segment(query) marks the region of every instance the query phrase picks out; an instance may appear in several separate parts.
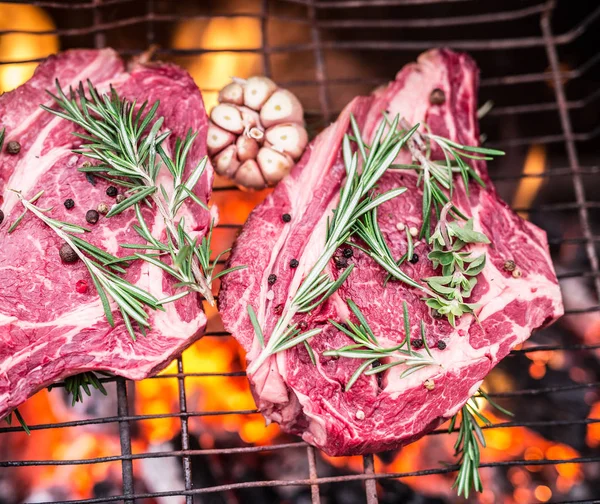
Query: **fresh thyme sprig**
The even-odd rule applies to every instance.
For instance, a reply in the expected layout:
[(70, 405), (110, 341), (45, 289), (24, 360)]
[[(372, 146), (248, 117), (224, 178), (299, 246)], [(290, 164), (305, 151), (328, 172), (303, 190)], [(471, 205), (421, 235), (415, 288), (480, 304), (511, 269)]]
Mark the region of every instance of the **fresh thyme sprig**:
[[(454, 174), (459, 173), (462, 179), (466, 193), (469, 194), (469, 184), (472, 179), (484, 189), (486, 185), (474, 169), (469, 165), (466, 159), (477, 160), (492, 160), (494, 156), (504, 155), (504, 152), (494, 149), (462, 145), (437, 135), (428, 132), (424, 133), (416, 132), (407, 144), (412, 157), (417, 161), (418, 165), (394, 165), (393, 168), (415, 170), (418, 174), (417, 187), (422, 186), (423, 193), (422, 208), (422, 224), (420, 232), (420, 238), (430, 239), (431, 229), (431, 219), (433, 209), (439, 215), (441, 208), (452, 200), (455, 185)], [(432, 161), (430, 157), (432, 144), (436, 144), (442, 151), (445, 157), (445, 161)], [(463, 219), (467, 218), (456, 207), (452, 205), (452, 213)], [(404, 120), (400, 121), (401, 128), (408, 129), (410, 125)]]
[[(503, 408), (493, 401), (484, 390), (479, 389), (478, 394), (468, 400), (460, 412), (461, 419), (457, 439), (454, 446), (455, 456), (459, 457), (459, 471), (452, 488), (457, 488), (458, 496), (468, 497), (471, 490), (481, 492), (483, 488), (479, 473), (480, 457), (480, 447), (486, 447), (485, 437), (479, 424), (478, 419), (486, 426), (491, 425), (491, 421), (480, 412), (475, 397), (483, 397), (496, 409), (509, 416), (514, 416), (511, 412)], [(459, 412), (450, 420), (449, 433), (453, 432), (459, 416)]]
[[(375, 135), (371, 148), (367, 150), (362, 144), (358, 146), (363, 162), (359, 172), (359, 156), (357, 152), (352, 152), (349, 135), (345, 135), (342, 144), (342, 152), (347, 175), (345, 184), (341, 190), (339, 203), (328, 223), (326, 239), (323, 251), (302, 282), (294, 295), (285, 308), (261, 353), (251, 364), (248, 369), (249, 374), (255, 372), (270, 355), (294, 346), (321, 332), (323, 328), (317, 328), (301, 333), (292, 319), (296, 314), (309, 312), (327, 299), (341, 286), (352, 270), (352, 264), (335, 281), (324, 271), (337, 249), (345, 243), (352, 233), (355, 222), (361, 217), (383, 203), (403, 193), (406, 189), (400, 187), (374, 197), (371, 193), (376, 184), (396, 158), (408, 139), (416, 130), (418, 125), (399, 136), (396, 130), (400, 118), (396, 116), (388, 133), (384, 138), (386, 123), (382, 122)], [(248, 304), (248, 311), (257, 333), (260, 325), (252, 306)], [(359, 126), (352, 114), (350, 120), (354, 136), (360, 136)]]
[[(120, 265), (128, 258), (118, 258), (76, 236), (89, 230), (83, 227), (51, 218), (46, 214), (52, 209), (40, 209), (30, 201), (25, 199), (19, 191), (14, 191), (24, 208), (42, 221), (70, 246), (87, 268), (102, 303), (106, 318), (110, 325), (114, 327), (114, 319), (110, 305), (109, 298), (113, 300), (120, 312), (126, 327), (132, 339), (136, 339), (132, 321), (136, 321), (142, 334), (150, 325), (148, 321), (149, 315), (144, 308), (148, 307), (154, 310), (161, 309), (168, 300), (159, 301), (149, 293), (133, 285), (113, 272), (125, 273), (124, 269)], [(43, 194), (42, 190), (32, 200), (38, 199)], [(20, 223), (23, 214), (17, 219)], [(17, 226), (13, 225), (12, 230)]]
[(476, 256), (472, 256), (470, 251), (462, 251), (466, 245), (478, 243), (489, 244), (489, 239), (482, 233), (473, 230), (473, 222), (470, 218), (462, 227), (455, 221), (448, 222), (446, 218), (451, 203), (447, 203), (443, 208), (435, 232), (431, 237), (430, 241), (433, 245), (433, 250), (428, 255), (435, 269), (442, 265), (442, 275), (430, 277), (425, 279), (430, 288), (451, 303), (440, 302), (438, 298), (430, 298), (425, 301), (429, 307), (448, 317), (449, 322), (454, 326), (456, 317), (460, 317), (465, 313), (472, 313), (478, 305), (463, 302), (466, 298), (470, 297), (473, 289), (477, 283), (477, 276), (484, 269), (486, 262), (486, 253)]
[[(401, 343), (393, 347), (382, 347), (363, 314), (353, 300), (347, 299), (348, 305), (358, 321), (358, 324), (348, 320), (343, 325), (329, 318), (330, 323), (353, 340), (355, 344), (348, 345), (338, 349), (324, 351), (323, 355), (328, 356), (360, 359), (364, 361), (352, 375), (345, 388), (347, 392), (363, 373), (368, 376), (383, 372), (398, 365), (403, 365), (407, 368), (399, 375), (403, 378), (423, 368), (436, 363), (427, 344), (424, 324), (421, 320), (421, 336), (427, 356), (412, 350), (410, 339), (410, 323), (407, 303), (403, 301), (403, 313), (405, 337)], [(392, 359), (399, 356), (399, 359), (381, 364), (379, 359)]]
[[(153, 263), (179, 280), (179, 286), (186, 286), (185, 291), (175, 295), (177, 299), (193, 291), (198, 292), (213, 305), (214, 299), (210, 283), (213, 279), (211, 266), (204, 260), (204, 250), (196, 250), (196, 242), (185, 230), (183, 221), (178, 214), (184, 203), (189, 200), (207, 209), (206, 204), (195, 195), (194, 190), (206, 168), (207, 158), (203, 158), (193, 170), (188, 178), (184, 180), (187, 158), (197, 134), (189, 131), (184, 140), (176, 139), (173, 157), (168, 155), (162, 144), (171, 132), (160, 132), (164, 121), (162, 117), (157, 118), (158, 101), (146, 112), (148, 101), (144, 102), (136, 112), (136, 103), (121, 98), (112, 86), (109, 94), (100, 95), (88, 80), (89, 99), (82, 82), (76, 92), (71, 88), (68, 97), (56, 81), (57, 95), (50, 93), (62, 112), (43, 106), (45, 110), (76, 124), (86, 130), (85, 134), (73, 133), (87, 142), (77, 152), (101, 163), (97, 165), (84, 167), (79, 170), (88, 173), (102, 174), (112, 182), (127, 187), (129, 196), (126, 200), (112, 208), (107, 216), (114, 216), (134, 205), (151, 200), (163, 218), (167, 232), (167, 242), (158, 244), (158, 240), (148, 240), (149, 233), (141, 212), (136, 212), (140, 225), (135, 230), (149, 242), (152, 248), (157, 247), (162, 252), (157, 259), (155, 255), (138, 253), (137, 257)], [(173, 183), (169, 191), (157, 179), (163, 162), (172, 176)], [(178, 260), (170, 265), (165, 264), (159, 257), (165, 254)], [(210, 250), (210, 242), (204, 248)], [(227, 269), (219, 275), (231, 272)]]

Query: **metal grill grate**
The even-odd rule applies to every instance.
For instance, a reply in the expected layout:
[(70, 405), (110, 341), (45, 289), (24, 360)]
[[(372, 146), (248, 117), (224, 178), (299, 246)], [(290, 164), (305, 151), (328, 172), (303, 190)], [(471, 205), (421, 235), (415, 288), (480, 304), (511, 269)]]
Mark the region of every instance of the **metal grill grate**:
[[(548, 70), (516, 73), (485, 77), (481, 81), (482, 89), (502, 90), (510, 86), (536, 84), (551, 80), (554, 94), (554, 101), (502, 105), (493, 109), (489, 116), (499, 118), (511, 116), (521, 119), (540, 113), (554, 113), (560, 129), (524, 136), (492, 137), (490, 144), (510, 150), (535, 143), (565, 148), (568, 167), (555, 167), (530, 177), (543, 177), (572, 184), (573, 201), (545, 204), (522, 210), (545, 213), (577, 212), (579, 236), (550, 236), (551, 245), (571, 244), (583, 246), (589, 267), (582, 271), (562, 272), (558, 279), (589, 278), (595, 289), (595, 300), (593, 305), (566, 310), (573, 317), (599, 310), (600, 278), (596, 242), (600, 241), (593, 228), (593, 213), (600, 205), (586, 194), (586, 177), (600, 173), (600, 167), (582, 163), (578, 154), (580, 145), (597, 137), (598, 128), (575, 133), (571, 115), (597, 103), (598, 92), (570, 102), (565, 94), (565, 80), (575, 81), (595, 69), (600, 59), (600, 51), (575, 68), (567, 69), (560, 66), (558, 48), (567, 48), (590, 30), (597, 30), (600, 8), (589, 10), (576, 25), (559, 35), (554, 34), (551, 19), (556, 6), (554, 1), (527, 2), (509, 10), (498, 10), (475, 0), (259, 0), (255, 11), (218, 12), (219, 17), (250, 17), (259, 20), (261, 31), (261, 47), (247, 49), (225, 48), (176, 49), (162, 46), (155, 51), (160, 59), (220, 52), (242, 52), (260, 55), (264, 74), (272, 77), (274, 56), (313, 52), (315, 73), (300, 80), (276, 79), (287, 87), (316, 89), (319, 109), (310, 120), (319, 126), (335, 117), (338, 105), (331, 94), (341, 86), (372, 86), (388, 81), (400, 65), (388, 67), (385, 77), (372, 76), (348, 77), (333, 71), (328, 64), (327, 51), (369, 51), (375, 54), (411, 53), (442, 45), (486, 55), (508, 52), (518, 58), (521, 51), (538, 48), (545, 51)], [(309, 486), (313, 503), (320, 503), (320, 484), (365, 481), (366, 503), (377, 504), (376, 480), (449, 473), (457, 467), (443, 467), (407, 473), (375, 473), (372, 455), (364, 458), (364, 473), (330, 477), (318, 476), (315, 449), (301, 442), (259, 446), (191, 450), (188, 422), (190, 418), (220, 415), (253, 414), (255, 410), (189, 411), (186, 397), (186, 378), (243, 377), (244, 373), (184, 373), (183, 359), (177, 361), (177, 373), (163, 374), (151, 380), (177, 379), (179, 412), (147, 415), (131, 414), (128, 406), (126, 381), (120, 378), (104, 378), (103, 382), (116, 382), (118, 408), (115, 416), (49, 424), (29, 425), (32, 431), (118, 422), (121, 455), (79, 460), (46, 460), (0, 461), (0, 467), (82, 465), (121, 461), (123, 477), (122, 495), (68, 502), (75, 503), (123, 502), (132, 503), (146, 498), (185, 496), (187, 503), (193, 503), (194, 496), (243, 488), (286, 486)], [(0, 31), (0, 36), (11, 33), (56, 33), (63, 40), (84, 40), (96, 47), (105, 47), (108, 37), (117, 30), (143, 29), (147, 48), (157, 42), (157, 35), (163, 27), (191, 18), (174, 10), (165, 12), (165, 3), (158, 0), (93, 0), (83, 3), (65, 1), (25, 1), (64, 14), (81, 12), (92, 21), (83, 26), (64, 28), (49, 32), (20, 31)], [(277, 451), (306, 450), (309, 472), (304, 479), (247, 481), (202, 488), (193, 488), (191, 457)], [(484, 27), (494, 23), (510, 22), (529, 18), (533, 32), (509, 38), (460, 38), (430, 41), (408, 35), (400, 40), (383, 39), (388, 29), (407, 30), (456, 27)], [(134, 493), (133, 460), (167, 457), (181, 458), (185, 488), (155, 493)], [(182, 450), (132, 454), (132, 423), (159, 418), (180, 418)], [(269, 37), (269, 23), (274, 21), (308, 25), (311, 40), (301, 44), (274, 44)], [(490, 395), (503, 398), (548, 395), (577, 390), (598, 389), (599, 382), (524, 389)], [(558, 460), (520, 460), (483, 464), (481, 467), (555, 465), (571, 463), (591, 464), (600, 462), (600, 455)], [(498, 422), (489, 429), (599, 424), (600, 419)], [(590, 352), (600, 349), (600, 344), (556, 344), (512, 351), (514, 357), (541, 351)], [(388, 16), (376, 19), (368, 14), (373, 10), (380, 14), (387, 8), (394, 13), (405, 7), (424, 9), (427, 17)], [(441, 4), (472, 5), (472, 14), (436, 17), (435, 11)], [(496, 183), (514, 183), (523, 177), (519, 173), (491, 174)], [(331, 31), (349, 29), (357, 34), (356, 38), (329, 38)], [(120, 17), (118, 8), (136, 3), (137, 14)], [(10, 442), (10, 433), (18, 431), (18, 427), (2, 427), (3, 443)], [(362, 31), (379, 30), (380, 36), (375, 40), (358, 36)], [(116, 47), (125, 56), (139, 54), (143, 49)], [(231, 337), (226, 333), (214, 330), (207, 333), (210, 338)], [(233, 186), (220, 186), (215, 191), (236, 192)], [(223, 224), (221, 228), (240, 229), (239, 224)], [(211, 12), (192, 18), (212, 19)], [(15, 61), (0, 61), (1, 66)]]

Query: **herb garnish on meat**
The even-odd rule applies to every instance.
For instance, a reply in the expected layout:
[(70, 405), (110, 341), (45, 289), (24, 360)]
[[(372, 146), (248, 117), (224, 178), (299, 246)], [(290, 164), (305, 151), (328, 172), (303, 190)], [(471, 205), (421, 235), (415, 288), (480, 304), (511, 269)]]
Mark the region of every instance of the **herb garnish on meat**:
[[(369, 375), (377, 374), (399, 365), (406, 366), (400, 377), (407, 376), (427, 366), (436, 364), (427, 344), (424, 321), (420, 324), (421, 338), (427, 355), (416, 352), (411, 348), (409, 315), (407, 302), (403, 302), (403, 312), (405, 339), (398, 345), (391, 347), (383, 347), (378, 340), (358, 306), (351, 299), (347, 299), (348, 305), (358, 321), (357, 325), (350, 320), (345, 321), (346, 327), (331, 319), (328, 321), (339, 330), (351, 338), (356, 343), (337, 349), (323, 352), (324, 356), (343, 357), (359, 359), (364, 361), (353, 374), (344, 388), (347, 392), (362, 374)], [(376, 365), (380, 359), (392, 359), (399, 356), (399, 359)]]
[[(347, 175), (346, 182), (341, 190), (339, 204), (328, 223), (326, 241), (323, 251), (302, 282), (291, 300), (286, 306), (267, 342), (258, 358), (249, 366), (248, 373), (252, 374), (273, 354), (292, 347), (321, 332), (323, 328), (316, 328), (303, 333), (292, 320), (297, 313), (306, 313), (311, 311), (327, 299), (341, 286), (353, 269), (353, 265), (348, 266), (336, 281), (324, 271), (336, 250), (348, 240), (358, 219), (386, 201), (396, 197), (405, 192), (407, 188), (397, 188), (375, 196), (371, 195), (373, 188), (396, 158), (408, 139), (417, 129), (418, 125), (399, 137), (396, 130), (399, 120), (398, 115), (392, 123), (393, 126), (384, 138), (385, 125), (383, 121), (378, 129), (368, 155), (363, 145), (359, 144), (360, 153), (363, 160), (362, 170), (359, 170), (359, 157), (357, 152), (352, 152), (349, 135), (344, 135), (342, 152)], [(260, 328), (252, 307), (248, 304), (248, 311), (258, 336)], [(351, 114), (351, 123), (356, 135), (360, 135), (355, 119)], [(416, 287), (420, 285), (413, 281)]]
[[(162, 143), (171, 135), (170, 131), (161, 132), (163, 117), (157, 117), (158, 100), (148, 110), (148, 100), (136, 109), (136, 103), (120, 97), (112, 86), (109, 94), (100, 95), (88, 80), (89, 99), (81, 82), (76, 93), (72, 88), (68, 97), (56, 81), (57, 95), (50, 93), (61, 110), (41, 106), (47, 111), (82, 127), (86, 133), (73, 133), (87, 142), (78, 149), (73, 151), (101, 163), (82, 167), (79, 171), (104, 177), (112, 183), (127, 188), (127, 198), (111, 208), (106, 217), (112, 217), (135, 205), (139, 225), (133, 228), (148, 244), (123, 244), (124, 248), (150, 250), (157, 253), (135, 253), (133, 257), (147, 261), (162, 269), (178, 280), (176, 287), (186, 288), (169, 300), (179, 299), (191, 292), (198, 292), (213, 305), (214, 300), (211, 288), (212, 280), (233, 270), (225, 270), (216, 275), (212, 275), (217, 262), (210, 263), (212, 222), (208, 234), (199, 242), (186, 231), (184, 218), (178, 215), (184, 203), (193, 202), (208, 210), (206, 205), (193, 191), (205, 171), (207, 160), (206, 155), (195, 167), (184, 181), (187, 158), (197, 134), (189, 131), (184, 140), (176, 139), (173, 155), (168, 154)], [(162, 242), (151, 236), (138, 205), (151, 201), (163, 218), (167, 232), (166, 242)], [(167, 188), (158, 182), (158, 176), (163, 162), (172, 176), (172, 188)], [(171, 266), (160, 259), (164, 256), (171, 257)]]

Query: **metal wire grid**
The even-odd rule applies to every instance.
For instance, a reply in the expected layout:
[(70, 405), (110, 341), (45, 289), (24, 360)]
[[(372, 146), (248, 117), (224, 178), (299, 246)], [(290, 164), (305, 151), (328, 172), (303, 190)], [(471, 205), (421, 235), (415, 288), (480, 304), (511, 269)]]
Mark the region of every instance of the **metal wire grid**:
[[(600, 207), (600, 203), (587, 200), (582, 176), (600, 173), (599, 166), (581, 166), (576, 143), (597, 137), (598, 129), (583, 133), (574, 133), (570, 116), (571, 111), (584, 108), (598, 98), (599, 90), (582, 100), (568, 101), (565, 93), (563, 79), (577, 79), (600, 62), (600, 52), (576, 69), (564, 70), (559, 66), (557, 46), (568, 45), (584, 33), (600, 16), (600, 7), (593, 10), (574, 28), (560, 35), (552, 33), (551, 16), (556, 3), (552, 0), (518, 10), (455, 17), (369, 21), (320, 20), (319, 13), (322, 9), (357, 9), (376, 6), (399, 6), (467, 2), (471, 0), (278, 0), (306, 7), (306, 17), (275, 16), (269, 13), (270, 0), (262, 0), (260, 13), (222, 14), (226, 17), (254, 17), (261, 21), (261, 46), (253, 49), (219, 49), (224, 52), (252, 52), (261, 54), (264, 75), (271, 76), (271, 54), (313, 50), (316, 66), (314, 79), (283, 82), (289, 86), (317, 86), (321, 112), (327, 123), (334, 115), (329, 94), (330, 86), (337, 84), (380, 84), (382, 80), (368, 77), (354, 78), (328, 78), (324, 50), (332, 49), (426, 50), (432, 42), (343, 42), (322, 40), (322, 29), (350, 26), (355, 28), (380, 27), (406, 28), (460, 26), (518, 19), (529, 16), (539, 16), (541, 32), (540, 36), (487, 40), (452, 40), (435, 43), (459, 49), (491, 51), (532, 47), (545, 47), (550, 71), (482, 79), (481, 87), (541, 82), (552, 77), (556, 102), (497, 107), (489, 115), (497, 116), (556, 111), (560, 119), (561, 133), (513, 139), (501, 143), (505, 147), (532, 144), (564, 143), (570, 166), (549, 170), (534, 177), (566, 177), (572, 181), (576, 202), (540, 205), (534, 210), (545, 211), (577, 210), (582, 236), (550, 240), (555, 244), (570, 243), (584, 245), (591, 270), (561, 274), (558, 278), (592, 277), (596, 295), (600, 295), (600, 280), (598, 258), (595, 246), (600, 236), (594, 235), (590, 223), (590, 209)], [(123, 494), (118, 496), (72, 501), (68, 503), (134, 502), (138, 499), (185, 495), (186, 503), (191, 504), (195, 495), (257, 487), (294, 486), (310, 486), (313, 504), (320, 504), (320, 484), (364, 481), (367, 504), (377, 504), (376, 480), (388, 478), (400, 478), (455, 472), (455, 466), (404, 473), (374, 473), (373, 456), (364, 456), (364, 473), (332, 477), (319, 477), (316, 465), (316, 450), (302, 442), (260, 446), (191, 450), (187, 420), (193, 417), (259, 413), (255, 410), (215, 411), (187, 411), (185, 380), (192, 377), (244, 377), (244, 372), (220, 373), (185, 373), (182, 358), (177, 358), (177, 373), (165, 374), (150, 379), (178, 379), (179, 413), (132, 415), (129, 411), (126, 379), (104, 377), (103, 382), (116, 381), (117, 397), (117, 416), (29, 426), (32, 431), (97, 424), (118, 423), (122, 455), (76, 460), (0, 461), (0, 467), (81, 465), (121, 461), (123, 477)], [(201, 488), (192, 488), (191, 456), (237, 454), (294, 449), (306, 450), (309, 470), (308, 478), (296, 480), (268, 480), (244, 482)], [(95, 48), (106, 46), (106, 31), (145, 23), (147, 46), (155, 43), (156, 23), (173, 22), (190, 18), (186, 16), (156, 14), (153, 0), (145, 0), (146, 14), (110, 22), (103, 21), (103, 8), (142, 0), (92, 0), (84, 3), (41, 1), (20, 2), (47, 8), (91, 11), (93, 23), (88, 27), (41, 32), (22, 30), (0, 31), (0, 35), (12, 33), (56, 34), (63, 37), (93, 34)], [(181, 459), (184, 478), (184, 489), (164, 492), (136, 494), (134, 489), (133, 460), (176, 457)], [(160, 418), (180, 418), (182, 450), (131, 454), (131, 422)], [(311, 28), (312, 43), (290, 46), (269, 45), (267, 25), (270, 18), (308, 24)], [(492, 396), (501, 398), (543, 395), (585, 389), (598, 389), (600, 382), (510, 391)], [(557, 460), (517, 460), (484, 464), (480, 467), (555, 465), (573, 463), (600, 463), (600, 455)], [(574, 421), (501, 422), (485, 428), (537, 427), (600, 424), (600, 419), (581, 419)], [(600, 349), (598, 345), (548, 345), (512, 351), (512, 355), (544, 351), (590, 351)], [(157, 56), (195, 55), (218, 50), (158, 48)], [(565, 314), (574, 315), (600, 310), (600, 304), (588, 308), (569, 310)], [(499, 175), (494, 180), (521, 179), (520, 175)], [(229, 337), (228, 332), (208, 332), (207, 337)], [(0, 428), (2, 435), (18, 431), (18, 427)], [(220, 187), (216, 191), (235, 191), (236, 187)], [(140, 51), (120, 50), (120, 54), (131, 55)], [(444, 434), (446, 430), (437, 430), (428, 435)], [(0, 61), (1, 66), (15, 61)], [(240, 228), (236, 224), (221, 227)], [(211, 16), (195, 16), (202, 20)]]

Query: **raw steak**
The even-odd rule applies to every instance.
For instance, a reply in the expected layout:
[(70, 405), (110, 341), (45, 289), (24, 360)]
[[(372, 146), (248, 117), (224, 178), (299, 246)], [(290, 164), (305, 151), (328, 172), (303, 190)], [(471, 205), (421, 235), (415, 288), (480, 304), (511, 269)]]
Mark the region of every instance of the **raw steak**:
[[(491, 238), (491, 246), (472, 246), (475, 256), (486, 249), (487, 264), (469, 301), (482, 305), (477, 311), (481, 326), (469, 315), (462, 316), (454, 330), (445, 319), (434, 319), (418, 292), (396, 281), (383, 286), (386, 272), (364, 254), (354, 250), (354, 269), (338, 293), (304, 319), (309, 329), (320, 325), (326, 329), (310, 341), (318, 360), (316, 366), (311, 363), (307, 350), (301, 345), (272, 357), (249, 378), (258, 407), (269, 421), (277, 421), (285, 431), (302, 435), (303, 439), (332, 455), (362, 454), (391, 449), (415, 440), (455, 414), (477, 390), (486, 374), (516, 345), (526, 340), (533, 330), (551, 322), (563, 313), (560, 291), (548, 252), (545, 233), (519, 217), (499, 198), (487, 174), (484, 162), (475, 167), (488, 186), (484, 191), (473, 184), (468, 198), (461, 183), (457, 183), (456, 205), (474, 220), (474, 228)], [(259, 355), (261, 349), (246, 311), (251, 302), (267, 340), (281, 311), (322, 250), (328, 216), (336, 205), (345, 174), (340, 152), (341, 139), (348, 130), (350, 113), (355, 115), (368, 142), (386, 109), (392, 118), (398, 113), (411, 124), (426, 122), (434, 133), (468, 145), (477, 145), (479, 136), (476, 115), (478, 71), (470, 57), (445, 50), (433, 50), (420, 56), (417, 63), (406, 66), (392, 83), (369, 96), (355, 98), (332, 124), (314, 140), (294, 170), (252, 214), (236, 243), (229, 265), (247, 264), (249, 268), (229, 274), (222, 283), (220, 306), (225, 326), (245, 348), (249, 363)], [(329, 317), (342, 322), (350, 316), (345, 302), (349, 297), (357, 303), (384, 347), (392, 347), (404, 339), (402, 301), (408, 301), (412, 339), (418, 339), (420, 319), (426, 322), (427, 341), (437, 363), (401, 379), (401, 366), (392, 368), (381, 377), (363, 375), (347, 393), (343, 388), (360, 363), (357, 359), (324, 357), (322, 352), (351, 344), (351, 340), (326, 322)], [(380, 207), (378, 220), (395, 258), (407, 251), (406, 235), (396, 224), (420, 228), (422, 192), (416, 188), (416, 174), (388, 172), (379, 183), (380, 191), (403, 185), (410, 190)], [(430, 247), (423, 241), (416, 243), (417, 264), (404, 263), (402, 269), (414, 279), (436, 275), (427, 257)], [(445, 91), (445, 105), (432, 105), (428, 98), (435, 87)], [(502, 267), (508, 259), (515, 261), (523, 275), (516, 279)], [(328, 271), (336, 278), (340, 273), (331, 260)], [(399, 156), (401, 163), (410, 163), (410, 155), (404, 151)], [(291, 258), (300, 261), (296, 269), (289, 268)], [(278, 277), (272, 287), (267, 280), (272, 273)], [(423, 385), (427, 379), (434, 381), (432, 391)], [(282, 213), (291, 214), (291, 223), (282, 220)], [(445, 350), (436, 348), (439, 341), (445, 342)]]
[[(116, 255), (128, 255), (118, 244), (142, 240), (131, 228), (136, 215), (130, 210), (109, 219), (102, 217), (96, 225), (86, 224), (85, 213), (103, 201), (110, 205), (114, 200), (106, 195), (107, 182), (97, 177), (94, 185), (78, 170), (87, 159), (70, 151), (77, 145), (73, 124), (42, 110), (40, 104), (54, 104), (45, 90), (55, 91), (55, 78), (65, 90), (89, 79), (104, 93), (111, 82), (123, 96), (143, 102), (161, 100), (157, 116), (165, 116), (165, 127), (182, 137), (190, 127), (199, 133), (189, 160), (188, 170), (206, 154), (207, 119), (201, 95), (190, 76), (180, 68), (168, 64), (136, 65), (128, 72), (114, 50), (75, 50), (51, 57), (40, 65), (31, 80), (17, 89), (0, 97), (0, 128), (6, 128), (5, 147), (0, 155), (0, 199), (5, 217), (0, 230), (0, 282), (3, 287), (0, 293), (0, 419), (39, 389), (70, 375), (89, 370), (105, 370), (132, 379), (141, 379), (162, 369), (178, 354), (202, 334), (206, 324), (206, 317), (196, 296), (190, 295), (166, 307), (166, 311), (151, 312), (151, 332), (133, 342), (117, 312), (114, 329), (107, 322), (98, 296), (83, 263), (63, 264), (57, 254), (62, 240), (35, 216), (27, 215), (13, 234), (7, 234), (8, 227), (23, 210), (12, 189), (20, 190), (28, 199), (42, 189), (46, 192), (38, 202), (41, 208), (53, 207), (51, 217), (90, 227), (84, 238)], [(160, 299), (173, 293), (173, 282), (157, 267), (137, 261), (127, 270), (126, 279)], [(209, 221), (208, 213), (195, 205), (185, 209), (186, 222), (202, 236)], [(154, 236), (164, 238), (164, 221), (150, 209), (145, 209), (147, 222)], [(211, 192), (213, 173), (210, 165), (195, 191), (206, 202)], [(6, 143), (12, 140), (21, 143), (20, 153), (12, 156), (6, 152)], [(90, 288), (84, 294), (76, 291), (76, 282), (85, 280)], [(75, 201), (75, 207), (68, 211), (62, 203), (70, 197)], [(171, 187), (165, 169), (158, 177)]]

